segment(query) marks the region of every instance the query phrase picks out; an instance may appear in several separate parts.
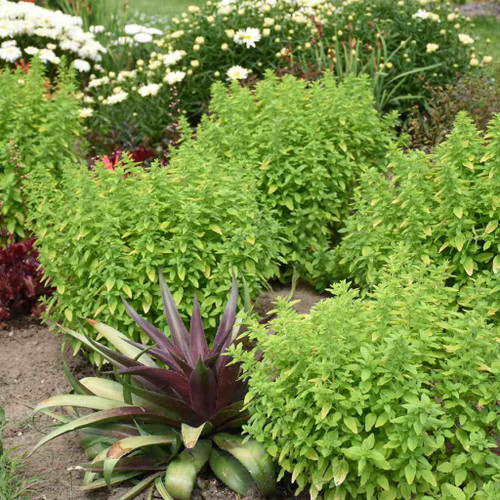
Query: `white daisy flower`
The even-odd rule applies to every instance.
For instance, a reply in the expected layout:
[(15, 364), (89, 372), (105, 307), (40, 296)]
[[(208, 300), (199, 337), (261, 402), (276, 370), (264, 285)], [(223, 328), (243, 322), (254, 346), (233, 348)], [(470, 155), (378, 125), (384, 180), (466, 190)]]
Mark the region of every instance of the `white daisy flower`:
[(109, 105), (113, 105), (121, 102), (127, 99), (128, 97), (128, 93), (123, 91), (122, 92), (116, 93), (111, 95), (105, 99), (103, 100), (103, 104)]
[(9, 40), (2, 42), (1, 47), (1, 48), (5, 48), (10, 47), (18, 45), (17, 44), (16, 40)]
[(432, 53), (438, 50), (439, 46), (438, 44), (434, 43), (429, 43), (426, 45), (426, 49), (427, 53)]
[(80, 72), (88, 72), (92, 69), (90, 63), (82, 59), (75, 59), (73, 62), (73, 66)]
[(92, 33), (101, 33), (105, 31), (105, 27), (102, 25), (93, 25), (89, 27), (89, 31)]
[(29, 55), (34, 55), (38, 53), (39, 51), (39, 49), (33, 46), (29, 46), (24, 49), (24, 52)]
[(91, 108), (81, 108), (78, 113), (80, 118), (82, 118), (84, 119), (92, 116), (93, 114), (93, 109)]
[(415, 18), (423, 19), (424, 20), (429, 18), (430, 17), (430, 13), (426, 10), (422, 9), (420, 9), (412, 16)]
[(60, 63), (60, 59), (52, 50), (48, 49), (41, 49), (38, 53), (38, 54), (43, 63), (49, 62), (52, 63), (56, 65)]
[(133, 40), (139, 43), (147, 43), (152, 42), (153, 38), (153, 36), (147, 33), (142, 32), (134, 35)]
[(152, 96), (156, 96), (158, 93), (161, 86), (158, 84), (152, 83), (147, 85), (139, 87), (138, 92), (142, 97)]
[(237, 44), (244, 45), (248, 48), (252, 47), (256, 47), (256, 43), (261, 39), (261, 31), (257, 28), (248, 28), (244, 30), (240, 30), (234, 35), (234, 40)]
[(144, 27), (140, 25), (136, 24), (130, 24), (125, 26), (124, 31), (127, 35), (133, 35), (143, 32)]
[(182, 71), (173, 71), (175, 72), (170, 72), (166, 74), (164, 78), (164, 82), (168, 83), (170, 85), (181, 82), (185, 77), (186, 73)]
[(0, 48), (0, 59), (12, 63), (14, 62), (22, 56), (22, 51), (16, 46), (7, 46), (9, 47), (4, 47)]
[(239, 80), (243, 80), (247, 78), (249, 74), (249, 70), (240, 66), (237, 65), (232, 67), (228, 70), (226, 74), (227, 74), (228, 80), (232, 80), (236, 81)]
[(460, 41), (463, 45), (469, 45), (474, 43), (474, 39), (470, 36), (467, 34), (462, 34), (462, 33), (458, 35), (458, 37)]

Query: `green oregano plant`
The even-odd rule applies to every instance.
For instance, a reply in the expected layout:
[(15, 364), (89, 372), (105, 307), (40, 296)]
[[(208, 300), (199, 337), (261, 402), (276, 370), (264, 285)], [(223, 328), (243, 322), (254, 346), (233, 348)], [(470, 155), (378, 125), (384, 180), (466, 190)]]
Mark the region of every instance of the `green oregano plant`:
[[(78, 152), (82, 152), (82, 127), (78, 113), (78, 102), (75, 96), (74, 74), (61, 66), (56, 84), (52, 87), (45, 77), (44, 64), (36, 57), (28, 68), (14, 70), (4, 69), (0, 74), (0, 228), (20, 239), (26, 238), (26, 196), (23, 190), (23, 179), (38, 163), (42, 163), (44, 168), (57, 178), (60, 174), (62, 164), (66, 161), (77, 158)], [(0, 240), (6, 236), (0, 232)]]
[(342, 243), (334, 253), (341, 272), (364, 286), (379, 282), (381, 270), (390, 255), (404, 242), (409, 254), (427, 265), (445, 260), (452, 264), (453, 280), (461, 284), (484, 273), (491, 275), (491, 281), (500, 285), (500, 114), (491, 121), (486, 135), (482, 137), (466, 113), (459, 113), (454, 129), (445, 142), (431, 154), (394, 152), (386, 176), (372, 168), (362, 176), (353, 207), (354, 214), (346, 221)]
[(379, 285), (365, 298), (343, 281), (330, 289), (334, 296), (316, 305), (309, 316), (300, 316), (285, 302), (279, 304), (277, 318), (268, 326), (254, 324), (248, 336), (256, 346), (252, 352), (245, 352), (240, 345), (231, 349), (234, 359), (243, 363), (244, 377), (250, 386), (245, 405), (251, 416), (244, 429), (250, 436), (263, 444), (282, 469), (280, 477), (289, 472), (299, 491), (309, 487), (312, 496), (332, 500), (362, 498), (382, 500), (407, 499), (493, 499), (499, 496), (500, 459), (495, 453), (499, 433), (497, 401), (500, 392), (499, 327), (487, 321), (481, 310), (459, 311), (455, 304), (457, 290), (446, 285), (450, 275), (449, 267), (409, 263), (397, 256), (390, 258)]
[(379, 168), (392, 140), (393, 115), (382, 118), (374, 108), (373, 94), (368, 78), (351, 76), (339, 83), (329, 74), (312, 84), (288, 75), (281, 79), (268, 71), (264, 80), (258, 82), (253, 91), (234, 83), (229, 91), (220, 83), (213, 86), (210, 113), (203, 118), (195, 136), (186, 136), (181, 147), (173, 153), (174, 161), (183, 161), (194, 156), (201, 161), (207, 156), (218, 158), (220, 169), (231, 169), (252, 174), (256, 177), (262, 203), (271, 209), (282, 228), (283, 250), (287, 265), (296, 267), (302, 277), (312, 280), (316, 286), (326, 286), (324, 279), (324, 255), (337, 237), (336, 230), (347, 215), (352, 192), (363, 169), (369, 167)]
[[(149, 315), (160, 328), (167, 328), (157, 285), (157, 268), (161, 267), (184, 317), (190, 312), (194, 291), (199, 294), (205, 326), (212, 336), (230, 286), (230, 274), (233, 267), (245, 277), (249, 293), (253, 295), (271, 278), (277, 274), (280, 251), (277, 238), (278, 226), (266, 208), (257, 200), (257, 190), (251, 177), (233, 168), (222, 168), (217, 156), (207, 154), (201, 162), (197, 156), (174, 162), (167, 169), (155, 162), (148, 171), (126, 158), (111, 171), (99, 162), (92, 171), (85, 165), (66, 164), (59, 185), (44, 168), (38, 168), (29, 178), (31, 206), (40, 261), (44, 268), (45, 277), (55, 288), (54, 296), (48, 301), (48, 316), (73, 329), (79, 329), (80, 318), (93, 318), (120, 330), (131, 338), (146, 342), (147, 338), (139, 333), (128, 316), (120, 297), (126, 298), (135, 309)], [(98, 363), (103, 359), (94, 352), (90, 358)]]

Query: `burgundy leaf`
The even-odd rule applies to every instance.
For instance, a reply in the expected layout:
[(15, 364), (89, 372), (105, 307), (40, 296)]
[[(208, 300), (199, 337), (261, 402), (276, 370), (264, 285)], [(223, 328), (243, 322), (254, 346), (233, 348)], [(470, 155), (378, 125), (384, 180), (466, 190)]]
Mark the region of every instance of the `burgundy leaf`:
[[(228, 406), (234, 399), (235, 394), (239, 384), (241, 383), (238, 379), (240, 372), (240, 364), (236, 363), (228, 365), (226, 361), (219, 372), (217, 372), (217, 380), (218, 384), (217, 386), (216, 409), (218, 411)], [(226, 355), (226, 359), (231, 360)]]
[(177, 348), (164, 333), (139, 315), (128, 303), (122, 296), (122, 300), (130, 316), (136, 323), (153, 341), (160, 349), (168, 353), (173, 352), (179, 357), (183, 357), (182, 351)]
[(135, 375), (139, 375), (147, 380), (158, 388), (173, 389), (189, 403), (189, 384), (187, 379), (183, 376), (173, 371), (160, 368), (156, 368), (143, 366), (138, 367), (133, 367), (120, 370), (119, 374)]
[(236, 278), (233, 271), (232, 280), (232, 287), (229, 299), (216, 334), (213, 347), (210, 354), (215, 354), (216, 352), (220, 352), (222, 347), (227, 340), (228, 336), (230, 336), (235, 322), (238, 297), (238, 290)]
[(198, 361), (191, 375), (189, 383), (191, 394), (191, 405), (196, 413), (202, 416), (204, 420), (208, 421), (215, 411), (216, 403), (216, 381), (214, 373), (212, 369), (208, 368), (204, 365), (202, 360), (198, 357)]
[(194, 298), (190, 329), (190, 342), (191, 352), (195, 360), (200, 357), (203, 359), (208, 355), (208, 347), (204, 330), (200, 308), (196, 293)]
[(163, 304), (165, 315), (166, 316), (173, 342), (177, 348), (181, 350), (185, 354), (188, 361), (192, 360), (189, 348), (189, 335), (178, 311), (174, 300), (166, 283), (160, 270), (159, 272), (160, 284)]

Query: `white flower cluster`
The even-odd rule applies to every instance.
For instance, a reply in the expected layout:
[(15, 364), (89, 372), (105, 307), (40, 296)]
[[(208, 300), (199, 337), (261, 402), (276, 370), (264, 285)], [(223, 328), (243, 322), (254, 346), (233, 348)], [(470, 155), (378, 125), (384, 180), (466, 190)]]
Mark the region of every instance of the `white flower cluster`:
[[(40, 45), (46, 45), (37, 47), (32, 46), (24, 48), (24, 52), (29, 55), (37, 53), (43, 61), (58, 64), (60, 60), (55, 51), (59, 49), (64, 52), (71, 52), (79, 59), (84, 60), (99, 61), (106, 50), (100, 43), (96, 41), (92, 32), (87, 32), (82, 29), (82, 18), (68, 15), (58, 11), (54, 11), (37, 6), (30, 2), (12, 2), (5, 0), (0, 0), (0, 40), (5, 38), (9, 42), (18, 40), (22, 36), (36, 37), (40, 38)], [(22, 49), (14, 44), (4, 47), (2, 43), (2, 49), (0, 53), (0, 59), (9, 62), (13, 62), (22, 57)], [(75, 67), (81, 71), (87, 71), (87, 66), (76, 62)], [(48, 44), (47, 39), (51, 40)]]
[(162, 35), (163, 33), (162, 31), (156, 28), (152, 27), (147, 27), (142, 25), (136, 24), (129, 24), (124, 27), (124, 31), (125, 35), (120, 37), (114, 41), (114, 45), (126, 45), (150, 43), (154, 41), (154, 37)]

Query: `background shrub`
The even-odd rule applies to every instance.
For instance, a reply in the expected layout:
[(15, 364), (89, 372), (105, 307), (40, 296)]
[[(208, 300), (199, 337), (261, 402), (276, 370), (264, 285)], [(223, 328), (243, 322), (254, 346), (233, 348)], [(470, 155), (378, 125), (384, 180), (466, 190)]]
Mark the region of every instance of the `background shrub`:
[[(194, 6), (177, 18), (172, 18), (172, 24), (149, 57), (110, 73), (106, 66), (89, 85), (87, 98), (96, 111), (87, 123), (94, 130), (98, 130), (132, 150), (142, 141), (160, 146), (167, 127), (176, 118), (166, 116), (165, 112), (179, 97), (179, 108), (195, 121), (206, 108), (210, 98), (210, 88), (214, 81), (234, 79), (250, 82), (262, 77), (267, 69), (276, 69), (312, 79), (329, 69), (339, 77), (365, 72), (373, 75), (379, 109), (393, 108), (406, 109), (409, 103), (421, 99), (425, 91), (422, 81), (445, 83), (454, 81), (456, 74), (468, 70), (474, 41), (469, 21), (450, 10), (445, 2), (437, 1), (423, 3), (416, 1), (378, 0), (374, 2), (276, 2), (259, 2), (239, 0), (233, 2), (208, 2), (200, 8)], [(258, 35), (248, 44), (238, 42), (238, 33), (250, 28)], [(460, 41), (459, 35), (469, 35), (465, 44)], [(438, 48), (429, 52), (427, 44), (436, 44)], [(241, 67), (239, 74), (229, 71), (236, 66)], [(121, 131), (117, 124), (128, 123)], [(113, 96), (121, 95), (119, 103)]]
[(12, 316), (23, 313), (38, 315), (41, 311), (38, 301), (40, 296), (50, 294), (50, 289), (41, 284), (42, 274), (37, 259), (37, 251), (33, 248), (34, 238), (25, 241), (8, 244), (0, 249), (0, 319), (8, 319)]
[[(438, 498), (442, 499), (495, 498), (498, 494), (500, 459), (493, 453), (498, 435), (496, 401), (499, 390), (498, 327), (488, 324), (480, 311), (459, 312), (452, 305), (457, 291), (445, 285), (450, 273), (442, 266), (402, 266), (398, 259), (391, 259), (381, 284), (365, 299), (360, 299), (357, 292), (341, 282), (332, 288), (335, 298), (325, 300), (314, 307), (310, 317), (301, 317), (288, 305), (281, 303), (278, 317), (268, 328), (256, 325), (250, 330), (250, 339), (258, 342), (252, 353), (244, 352), (241, 346), (232, 349), (236, 359), (242, 361), (249, 389), (246, 401), (251, 417), (245, 429), (252, 437), (263, 443), (269, 453), (276, 458), (282, 470), (289, 472), (300, 490), (310, 485), (313, 498), (324, 493), (324, 499), (369, 498), (383, 500), (402, 498)], [(262, 362), (256, 363), (254, 357), (258, 349)]]
[(380, 271), (390, 255), (404, 242), (407, 254), (427, 264), (448, 260), (453, 267), (453, 279), (460, 284), (484, 272), (491, 274), (491, 280), (498, 282), (500, 278), (500, 230), (498, 226), (500, 214), (500, 114), (491, 121), (487, 136), (483, 139), (466, 113), (459, 113), (453, 133), (430, 155), (420, 152), (394, 153), (387, 177), (372, 169), (363, 175), (353, 208), (355, 214), (346, 221), (342, 243), (334, 252), (343, 272), (363, 287), (380, 281)]
[(324, 257), (336, 236), (336, 230), (348, 213), (348, 206), (356, 181), (365, 167), (379, 168), (389, 147), (394, 117), (381, 118), (373, 106), (373, 96), (368, 78), (350, 77), (338, 85), (329, 74), (312, 85), (288, 75), (281, 79), (268, 72), (265, 79), (257, 83), (254, 92), (235, 83), (228, 92), (221, 83), (214, 85), (210, 114), (204, 117), (194, 137), (184, 138), (182, 146), (171, 153), (174, 161), (184, 161), (196, 154), (202, 162), (205, 156), (217, 158), (220, 170), (229, 168), (256, 176), (262, 202), (272, 211), (281, 226), (282, 249), (288, 266), (296, 266), (302, 276), (311, 280), (318, 286), (324, 285)]
[[(250, 293), (255, 294), (278, 270), (279, 247), (276, 237), (278, 229), (274, 220), (258, 200), (257, 190), (251, 177), (230, 166), (223, 169), (217, 156), (208, 154), (201, 158), (195, 155), (173, 162), (168, 170), (156, 163), (147, 171), (127, 160), (110, 171), (99, 163), (92, 172), (84, 165), (66, 164), (58, 190), (54, 188), (55, 181), (44, 168), (33, 171), (29, 178), (30, 198), (36, 200), (36, 207), (31, 207), (35, 218), (34, 227), (45, 277), (50, 279), (55, 289), (48, 311), (52, 318), (76, 329), (82, 318), (95, 318), (137, 339), (138, 334), (120, 299), (121, 294), (140, 312), (146, 313), (157, 326), (166, 328), (158, 283), (157, 268), (161, 268), (183, 315), (190, 314), (194, 292), (198, 293), (207, 328), (213, 329), (222, 312), (231, 284), (231, 270), (234, 266), (245, 277)], [(93, 361), (100, 362), (98, 356), (90, 356)]]
[(431, 97), (421, 106), (414, 106), (405, 125), (405, 131), (410, 134), (412, 147), (429, 150), (443, 141), (452, 129), (457, 114), (461, 111), (466, 111), (473, 120), (476, 126), (482, 131), (486, 131), (488, 124), (496, 114), (500, 112), (500, 88), (495, 78), (483, 74), (479, 75), (467, 75), (459, 79), (456, 83), (445, 86), (431, 88)]
[(56, 84), (53, 88), (46, 79), (43, 64), (35, 58), (29, 70), (3, 70), (0, 74), (0, 226), (0, 244), (8, 241), (7, 234), (11, 233), (18, 239), (26, 238), (26, 197), (23, 191), (23, 178), (36, 166), (40, 164), (56, 178), (60, 176), (62, 162), (74, 159), (84, 152), (82, 141), (82, 128), (78, 113), (78, 102), (75, 97), (75, 88), (73, 74), (62, 67)]

